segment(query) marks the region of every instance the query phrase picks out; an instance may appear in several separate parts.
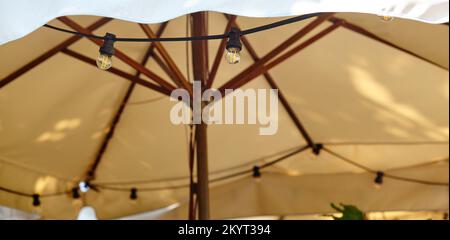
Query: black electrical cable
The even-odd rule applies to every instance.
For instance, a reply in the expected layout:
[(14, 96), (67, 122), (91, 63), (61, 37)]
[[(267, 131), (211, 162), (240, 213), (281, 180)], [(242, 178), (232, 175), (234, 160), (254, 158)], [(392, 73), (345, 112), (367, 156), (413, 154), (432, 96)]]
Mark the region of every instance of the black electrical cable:
[[(449, 183), (440, 182), (436, 182), (424, 180), (416, 179), (405, 177), (394, 175), (383, 172), (383, 177), (393, 179), (409, 182), (417, 183), (422, 184), (436, 186), (449, 186)], [(348, 158), (329, 149), (324, 147), (323, 150), (339, 159), (359, 168), (364, 170), (367, 172), (375, 174), (379, 174), (380, 171), (378, 171), (362, 165)]]
[(13, 194), (20, 196), (28, 197), (32, 197), (32, 194), (23, 193), (15, 190), (9, 189), (2, 187), (0, 187), (0, 191), (2, 191)]
[[(187, 41), (210, 40), (216, 40), (226, 38), (228, 37), (228, 34), (219, 34), (217, 35), (200, 36), (182, 37), (160, 38), (115, 38), (116, 43), (117, 42), (181, 42)], [(61, 28), (47, 24), (43, 25), (45, 27), (59, 31), (83, 37), (98, 39), (103, 40), (106, 38), (102, 36), (91, 34), (86, 34), (74, 31)]]
[[(289, 152), (288, 153), (273, 160), (264, 164), (260, 165), (259, 168), (262, 169), (270, 166), (281, 161), (306, 150), (310, 147), (304, 146), (299, 148), (298, 148)], [(189, 187), (189, 184), (182, 184), (184, 185), (167, 186), (163, 187), (145, 188), (139, 188), (139, 191), (155, 191), (173, 189), (178, 189), (185, 188)], [(209, 182), (216, 182), (252, 173), (253, 169), (249, 169), (251, 170), (246, 170), (238, 172), (221, 177), (213, 179)], [(103, 184), (93, 184), (91, 185), (101, 189), (117, 191), (130, 191), (130, 189), (128, 188), (114, 187), (109, 185)], [(29, 194), (1, 187), (0, 186), (0, 191), (4, 191), (10, 193), (27, 197), (32, 197), (34, 194)], [(61, 195), (68, 194), (72, 193), (72, 191), (68, 191), (64, 192), (59, 192), (51, 194), (40, 195), (40, 197), (48, 197)]]
[(324, 145), (331, 146), (340, 146), (359, 145), (363, 146), (384, 145), (403, 145), (407, 146), (414, 145), (442, 145), (447, 144), (448, 146), (449, 142), (447, 141), (391, 141), (385, 142), (387, 141), (371, 142), (367, 142), (361, 141), (363, 142), (323, 142)]
[[(436, 182), (424, 180), (410, 178), (399, 176), (394, 175), (383, 172), (383, 177), (414, 183), (436, 186), (444, 186), (448, 187), (449, 183), (440, 182)], [(304, 146), (290, 152), (271, 161), (256, 167), (260, 170), (266, 168), (304, 151), (310, 148), (309, 146)], [(331, 150), (323, 146), (324, 151), (348, 163), (366, 171), (377, 175), (378, 171), (362, 165)], [(217, 182), (245, 175), (251, 175), (254, 171), (254, 166), (253, 168), (234, 173), (220, 177), (211, 179), (210, 183)], [(163, 187), (143, 188), (139, 188), (139, 191), (155, 191), (175, 189), (180, 189), (189, 187), (189, 184), (181, 184), (183, 185), (167, 186)], [(92, 186), (102, 189), (108, 190), (129, 192), (131, 190), (128, 188), (115, 187), (101, 184), (93, 184)], [(28, 197), (32, 197), (34, 194), (29, 194), (1, 187), (0, 186), (0, 191), (2, 191), (17, 195)], [(64, 192), (58, 192), (50, 194), (40, 195), (40, 197), (49, 197), (63, 195), (72, 193), (70, 191), (66, 191)]]
[(265, 25), (241, 31), (241, 35), (246, 35), (268, 30), (286, 25), (306, 20), (310, 18), (316, 17), (326, 13), (314, 13), (312, 14), (307, 14), (298, 16), (283, 20), (275, 22)]
[[(425, 180), (415, 179), (398, 176), (390, 174), (384, 173), (383, 177), (409, 182), (422, 184), (436, 186), (448, 186), (448, 183), (427, 181)], [(305, 146), (284, 155), (276, 159), (256, 167), (260, 170), (266, 168), (297, 154), (302, 152), (310, 148), (309, 146)], [(327, 148), (323, 147), (323, 150), (332, 155), (346, 162), (366, 171), (367, 172), (376, 174), (378, 172), (370, 168), (362, 165), (343, 156)], [(221, 181), (253, 173), (254, 172), (254, 168), (243, 170), (244, 171), (237, 172), (224, 176), (216, 178), (211, 179), (210, 182), (212, 183)], [(187, 188), (190, 184), (182, 184), (184, 185), (169, 186), (165, 187), (143, 188), (139, 189), (142, 191), (155, 191), (162, 190)], [(119, 187), (114, 187), (102, 185), (96, 185), (100, 188), (111, 190), (122, 191), (128, 191), (128, 189)]]
[[(116, 185), (133, 185), (152, 184), (164, 182), (178, 181), (190, 179), (188, 175), (184, 175), (186, 176), (181, 176), (168, 178), (152, 179), (142, 180), (120, 181), (96, 182), (92, 182), (92, 184), (97, 185), (105, 185), (109, 186)], [(252, 161), (248, 162), (242, 164), (227, 168), (211, 171), (210, 174), (218, 174), (226, 172), (230, 172), (232, 170), (237, 169), (241, 169), (250, 165), (255, 164), (266, 161), (268, 159), (275, 158), (280, 156), (284, 156), (286, 154), (290, 154), (302, 148), (296, 147), (292, 148), (268, 155), (264, 157), (258, 158)], [(268, 162), (271, 163), (273, 162)]]
[[(322, 144), (326, 146), (339, 146), (362, 145), (418, 145), (438, 145), (449, 144), (449, 141), (425, 141), (413, 142), (408, 141), (404, 142), (323, 142)], [(155, 179), (138, 180), (128, 181), (94, 182), (94, 184), (105, 185), (127, 185), (146, 184), (163, 182), (184, 180), (190, 177), (188, 176), (178, 176), (178, 177)], [(210, 173), (220, 173), (228, 171), (233, 169), (245, 167), (251, 163), (255, 163), (263, 161), (266, 159), (274, 157), (294, 151), (298, 149), (298, 147), (295, 147), (260, 158), (259, 158), (247, 163), (230, 168), (213, 171)], [(51, 176), (61, 181), (68, 182), (72, 180), (53, 175)], [(32, 172), (43, 173), (40, 171), (32, 170)], [(1, 162), (5, 164), (10, 164), (7, 162)], [(43, 172), (48, 175), (51, 175), (50, 173)], [(140, 102), (136, 102), (136, 104), (140, 104)], [(2, 190), (0, 186), (0, 191)]]
[[(171, 42), (188, 41), (211, 40), (216, 40), (221, 39), (228, 38), (228, 33), (226, 34), (222, 34), (202, 36), (179, 37), (165, 38), (115, 38), (115, 41), (120, 42)], [(299, 16), (279, 21), (269, 24), (241, 31), (240, 34), (241, 36), (255, 33), (271, 29), (293, 23), (301, 21), (321, 15), (322, 13), (313, 13)], [(62, 32), (80, 36), (83, 37), (99, 39), (104, 40), (106, 37), (93, 34), (86, 34), (62, 28), (47, 24), (43, 25), (45, 27)]]
[[(277, 158), (271, 161), (266, 163), (259, 166), (259, 169), (263, 169), (273, 165), (274, 164), (300, 153), (310, 148), (308, 147), (310, 146), (305, 146), (297, 149)], [(211, 179), (210, 182), (211, 183), (217, 182), (249, 174), (253, 173), (253, 167), (252, 169), (236, 172), (231, 174), (216, 178)], [(169, 186), (163, 187), (143, 188), (139, 188), (140, 191), (153, 191), (173, 189), (178, 189), (185, 188), (189, 187), (189, 184), (183, 184), (179, 185)], [(115, 187), (105, 185), (101, 185), (97, 184), (96, 186), (101, 189), (121, 191), (129, 191), (129, 189), (127, 188)]]
[[(0, 191), (1, 191), (9, 193), (20, 196), (29, 197), (34, 197), (32, 196), (36, 194), (30, 194), (14, 190), (3, 187), (0, 186)], [(65, 191), (63, 192), (58, 192), (46, 194), (39, 195), (41, 198), (57, 196), (64, 195), (71, 193), (71, 191)]]

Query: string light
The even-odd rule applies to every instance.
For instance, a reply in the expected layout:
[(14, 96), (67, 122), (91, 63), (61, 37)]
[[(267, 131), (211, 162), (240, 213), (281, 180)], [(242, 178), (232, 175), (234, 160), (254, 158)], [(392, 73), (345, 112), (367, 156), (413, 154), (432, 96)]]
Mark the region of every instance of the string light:
[(380, 171), (378, 171), (377, 173), (376, 171), (376, 176), (374, 180), (375, 185), (374, 185), (376, 189), (380, 189), (382, 184), (383, 184), (383, 182), (384, 172)]
[(381, 20), (386, 21), (384, 22), (389, 22), (394, 20), (394, 17), (385, 15), (386, 16), (379, 16)]
[[(121, 42), (170, 42), (189, 41), (210, 40), (214, 40), (228, 38), (230, 34), (219, 34), (217, 35), (198, 36), (184, 37), (160, 38), (115, 38), (114, 41)], [(252, 28), (241, 31), (241, 35), (253, 34), (259, 32), (268, 30), (290, 24), (306, 20), (311, 18), (320, 16), (323, 14), (330, 14), (328, 13), (312, 13), (281, 20), (276, 22)], [(47, 24), (43, 26), (57, 31), (58, 31), (83, 37), (104, 40), (106, 39), (106, 36), (101, 36), (92, 34), (88, 34), (57, 27)]]
[(99, 50), (100, 54), (98, 57), (96, 62), (99, 69), (103, 70), (107, 70), (112, 67), (112, 55), (113, 57), (115, 51), (114, 48), (114, 44), (116, 37), (115, 35), (110, 33), (106, 33), (103, 44), (100, 48)]
[[(436, 186), (441, 186), (448, 187), (448, 182), (436, 182), (417, 179), (407, 178), (390, 174), (386, 175), (381, 171), (375, 171), (351, 160), (330, 150), (321, 144), (316, 144), (316, 149), (320, 149), (342, 160), (368, 172), (372, 173), (376, 173), (376, 177), (374, 180), (375, 184), (379, 186), (383, 183), (383, 177), (414, 183)], [(310, 148), (306, 145), (301, 148), (290, 152), (280, 157), (261, 166), (255, 166), (251, 169), (236, 173), (231, 174), (210, 180), (212, 182), (216, 182), (225, 180), (253, 172), (253, 176), (256, 180), (261, 178), (261, 174), (260, 169), (265, 168), (281, 161)], [(33, 195), (0, 186), (0, 190), (9, 193), (33, 198), (33, 206), (40, 206), (40, 195)], [(158, 191), (168, 189), (175, 189), (188, 187), (190, 185), (180, 185), (176, 186), (161, 188), (151, 188), (141, 189), (141, 191)], [(102, 185), (96, 184), (91, 187), (117, 191), (130, 191), (130, 189), (110, 187), (106, 184)], [(86, 193), (89, 189), (89, 182), (79, 182), (79, 190)], [(48, 194), (41, 197), (51, 196), (64, 195), (71, 193), (66, 191), (66, 192)], [(149, 183), (149, 181), (141, 181), (138, 183)], [(137, 198), (137, 188), (135, 193)]]
[(313, 145), (312, 150), (313, 154), (317, 156), (320, 155), (321, 151), (323, 148), (323, 144), (317, 143), (319, 144), (314, 144), (314, 147)]
[(130, 193), (130, 200), (133, 200), (131, 201), (136, 202), (137, 198), (138, 198), (137, 193), (137, 189), (135, 188), (131, 188)]
[(188, 41), (211, 40), (223, 39), (228, 38), (228, 43), (226, 47), (227, 52), (225, 55), (226, 61), (231, 64), (235, 64), (240, 62), (240, 52), (242, 49), (242, 44), (239, 38), (242, 36), (259, 32), (298, 22), (315, 17), (321, 16), (323, 14), (330, 14), (328, 13), (311, 13), (282, 20), (261, 26), (248, 29), (241, 31), (233, 27), (229, 33), (214, 35), (183, 37), (161, 38), (117, 38), (114, 34), (108, 33), (104, 36), (102, 36), (74, 31), (46, 24), (43, 26), (58, 31), (75, 35), (94, 39), (103, 40), (103, 44), (100, 48), (100, 54), (96, 61), (99, 69), (106, 70), (112, 67), (112, 57), (114, 54), (114, 42), (169, 42)]
[(308, 158), (312, 160), (316, 160), (320, 158), (319, 157), (321, 153), (323, 148), (323, 144), (317, 143), (316, 145), (316, 143), (312, 145), (314, 146), (309, 147), (311, 148), (311, 151), (309, 151), (306, 153)]
[(241, 59), (240, 53), (242, 49), (242, 44), (240, 39), (241, 33), (237, 28), (231, 28), (229, 35), (228, 41), (226, 47), (226, 51), (225, 57), (226, 61), (230, 64), (236, 64), (240, 62), (240, 57)]
[(258, 166), (254, 166), (253, 169), (253, 173), (252, 175), (255, 180), (255, 181), (259, 183), (261, 178), (261, 176), (260, 167)]
[(40, 196), (37, 194), (33, 194), (32, 197), (33, 201), (32, 202), (33, 207), (39, 207), (41, 204), (40, 200)]
[(89, 184), (90, 183), (86, 182), (83, 181), (79, 183), (79, 188), (81, 192), (86, 193), (89, 189)]
[(393, 21), (394, 17), (390, 16), (389, 13), (391, 13), (393, 9), (391, 9), (383, 8), (382, 11), (383, 13), (378, 17), (383, 21), (388, 22)]
[(79, 190), (77, 187), (73, 187), (71, 191), (73, 200), (72, 201), (72, 205), (77, 209), (81, 208), (83, 206), (83, 202), (80, 195)]
[(41, 213), (41, 208), (40, 195), (38, 194), (33, 194), (32, 196), (32, 200), (33, 212), (37, 214)]
[(77, 187), (73, 187), (75, 188), (72, 188), (72, 198), (75, 199), (79, 199), (80, 197), (80, 195)]

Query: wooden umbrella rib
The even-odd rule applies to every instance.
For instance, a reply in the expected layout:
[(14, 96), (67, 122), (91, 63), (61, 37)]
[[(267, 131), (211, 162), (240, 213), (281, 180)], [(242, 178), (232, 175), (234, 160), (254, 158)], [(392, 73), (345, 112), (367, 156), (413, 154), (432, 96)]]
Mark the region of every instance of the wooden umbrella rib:
[[(220, 65), (223, 60), (223, 56), (227, 43), (227, 38), (223, 38), (220, 43), (210, 72), (209, 76), (209, 80), (207, 86), (209, 89), (212, 86), (214, 81)], [(225, 33), (228, 33), (235, 22), (237, 17), (238, 16), (234, 15), (228, 18), (228, 22), (225, 28)]]
[[(154, 42), (154, 45), (156, 49), (157, 49), (161, 56), (167, 64), (168, 67), (174, 75), (173, 81), (180, 87), (182, 87), (187, 90), (192, 94), (192, 87), (180, 70), (177, 66), (177, 65), (168, 52), (162, 44), (161, 42)], [(147, 37), (152, 38), (157, 38), (157, 36), (151, 29), (148, 25), (144, 24), (139, 24), (142, 29), (147, 36)]]
[(366, 29), (353, 23), (351, 23), (343, 19), (335, 17), (332, 17), (328, 20), (331, 22), (339, 22), (337, 21), (343, 22), (342, 27), (372, 39), (386, 45), (396, 49), (414, 57), (422, 60), (435, 66), (445, 70), (449, 70), (447, 68), (431, 60), (417, 54), (407, 49), (400, 46), (380, 37)]
[(237, 85), (242, 85), (242, 82), (245, 82), (245, 78), (251, 73), (260, 68), (265, 64), (285, 50), (312, 31), (324, 22), (328, 20), (334, 14), (324, 14), (318, 17), (313, 21), (286, 40), (280, 44), (275, 48), (264, 56), (258, 61), (253, 64), (244, 70), (236, 76), (220, 87), (221, 90), (228, 89), (232, 88), (232, 86)]
[(156, 53), (153, 55), (153, 59), (160, 67), (172, 80), (177, 78), (174, 72), (167, 66), (162, 58)]
[[(304, 42), (296, 47), (290, 50), (276, 59), (272, 61), (260, 70), (260, 73), (267, 71), (272, 68), (283, 62), (289, 58), (293, 56), (302, 50), (306, 48), (324, 37), (335, 30), (342, 25), (342, 22), (336, 22), (331, 26), (325, 29), (309, 39)], [(259, 75), (258, 71), (257, 70), (257, 75)]]
[[(293, 56), (302, 50), (316, 42), (336, 29), (343, 23), (341, 22), (337, 22), (325, 29), (320, 32), (319, 33), (300, 44), (264, 66), (259, 67), (252, 72), (245, 76), (242, 80), (238, 82), (234, 82), (228, 89), (235, 89), (241, 87), (247, 83), (255, 78), (271, 69), (276, 66)], [(221, 87), (220, 91), (225, 95), (225, 89)]]
[[(106, 135), (97, 153), (93, 163), (90, 167), (86, 174), (86, 181), (89, 182), (94, 179), (98, 166), (103, 158), (104, 154), (105, 153), (110, 141), (115, 133), (115, 130), (121, 118), (127, 104), (137, 83), (133, 81), (129, 86), (111, 122), (109, 130)], [(148, 48), (141, 62), (142, 65), (145, 66), (150, 58), (154, 55), (154, 51), (155, 45), (153, 42)], [(161, 36), (167, 25), (167, 21), (159, 27), (158, 32), (156, 36)], [(134, 77), (138, 78), (141, 74), (138, 70), (134, 76)]]
[[(117, 49), (115, 51), (115, 57), (116, 57), (136, 70), (145, 75), (156, 82), (162, 87), (170, 91), (174, 90), (176, 88), (159, 76), (148, 69), (141, 64), (137, 62), (121, 51)], [(66, 17), (59, 17), (58, 20), (65, 24), (69, 27), (81, 33), (86, 34), (92, 34), (92, 32), (83, 27), (74, 21)], [(93, 38), (87, 38), (91, 41), (100, 46), (104, 43), (101, 40)]]
[[(147, 81), (141, 78), (132, 75), (116, 68), (112, 67), (107, 71), (109, 72), (116, 75), (140, 85), (166, 95), (170, 97), (170, 91), (160, 86)], [(60, 51), (67, 55), (96, 67), (96, 60), (90, 58), (74, 51), (69, 49), (64, 49)]]
[[(155, 45), (156, 44), (151, 44), (149, 49), (148, 49), (146, 54), (149, 54), (151, 51), (151, 56), (153, 59), (161, 68), (167, 75), (173, 79), (175, 74), (171, 71), (158, 54), (154, 51)], [(168, 23), (169, 22), (164, 22), (158, 30), (158, 31), (156, 34), (157, 37), (160, 37), (165, 29)], [(140, 73), (138, 71), (136, 75), (140, 75)]]
[[(2, 88), (16, 79), (34, 68), (50, 58), (62, 50), (68, 47), (78, 41), (83, 37), (80, 36), (73, 36), (60, 43), (46, 52), (42, 54), (25, 65), (1, 80), (0, 81), (0, 89)], [(99, 28), (107, 23), (113, 19), (107, 18), (101, 18), (86, 28), (89, 31), (93, 31)]]
[[(315, 143), (298, 117), (282, 92), (269, 72), (266, 72), (262, 74), (272, 89), (278, 89), (278, 97), (281, 103), (286, 110), (291, 119), (307, 143), (309, 147), (315, 148)], [(246, 49), (249, 53), (252, 58), (255, 62), (259, 61), (260, 59), (258, 55), (246, 36), (242, 36), (241, 39)], [(240, 29), (239, 25), (234, 21), (233, 26)]]

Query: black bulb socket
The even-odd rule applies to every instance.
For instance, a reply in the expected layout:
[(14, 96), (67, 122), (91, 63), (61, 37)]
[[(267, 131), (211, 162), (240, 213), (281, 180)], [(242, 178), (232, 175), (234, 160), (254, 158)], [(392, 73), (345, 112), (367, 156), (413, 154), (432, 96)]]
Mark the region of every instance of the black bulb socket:
[(80, 198), (80, 194), (78, 188), (74, 187), (73, 189), (72, 187), (72, 198), (74, 199), (78, 199)]
[(116, 40), (116, 35), (110, 33), (106, 33), (105, 37), (104, 35), (104, 40), (103, 44), (100, 48), (99, 52), (104, 55), (111, 56), (113, 56), (115, 52), (114, 48), (114, 44)]
[(40, 206), (41, 202), (40, 204), (40, 198), (39, 194), (34, 194), (33, 193), (32, 198), (33, 199), (32, 204), (35, 208), (36, 207)]
[(377, 172), (376, 173), (376, 177), (374, 181), (376, 184), (381, 185), (383, 182), (384, 172), (380, 171), (379, 171)]
[(313, 145), (312, 150), (313, 154), (317, 155), (316, 156), (320, 155), (321, 152), (323, 148), (323, 144), (319, 143), (315, 144), (314, 143), (314, 147)]
[(253, 169), (253, 178), (260, 178), (261, 176), (260, 167), (258, 166), (254, 166)]
[(136, 200), (138, 198), (137, 194), (137, 190), (136, 188), (132, 188), (130, 191), (130, 199), (132, 200)]
[(231, 29), (228, 35), (228, 41), (226, 47), (227, 50), (229, 50), (233, 48), (235, 49), (239, 49), (240, 52), (242, 49), (242, 44), (240, 39), (241, 33), (238, 28), (231, 28)]

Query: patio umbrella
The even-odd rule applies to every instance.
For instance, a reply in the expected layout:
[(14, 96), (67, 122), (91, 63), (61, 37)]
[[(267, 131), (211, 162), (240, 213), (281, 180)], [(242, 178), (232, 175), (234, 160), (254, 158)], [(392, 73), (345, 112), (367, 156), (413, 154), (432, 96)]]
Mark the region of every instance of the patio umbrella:
[[(214, 219), (269, 215), (293, 215), (331, 212), (330, 202), (353, 204), (367, 211), (391, 211), (448, 210), (448, 25), (439, 23), (448, 22), (448, 1), (272, 1), (172, 1), (93, 1), (89, 3), (66, 1), (18, 1), (0, 4), (0, 88), (0, 204), (30, 212), (39, 207), (42, 218), (75, 218), (82, 205), (93, 206), (99, 219), (118, 218), (162, 208), (168, 208), (162, 219), (186, 219), (195, 199), (189, 197), (196, 186), (199, 207)], [(177, 102), (168, 100), (171, 87), (190, 88), (193, 79), (204, 81), (206, 88), (279, 89), (277, 128), (275, 135), (260, 136), (261, 124), (214, 124), (206, 126), (175, 125), (170, 120), (170, 111)], [(97, 70), (95, 61), (102, 41), (40, 27), (46, 23), (61, 28), (103, 36), (107, 31), (120, 37), (141, 38), (198, 36), (227, 33), (233, 27), (243, 30), (314, 12), (329, 12), (310, 19), (242, 37), (243, 44), (240, 64), (227, 64), (223, 58), (226, 40), (148, 43), (116, 42), (112, 68), (107, 71)], [(208, 169), (209, 187), (204, 180), (206, 171), (193, 171), (198, 184), (192, 186), (189, 175), (194, 152), (199, 169)], [(374, 182), (383, 185), (378, 190), (373, 187)]]

